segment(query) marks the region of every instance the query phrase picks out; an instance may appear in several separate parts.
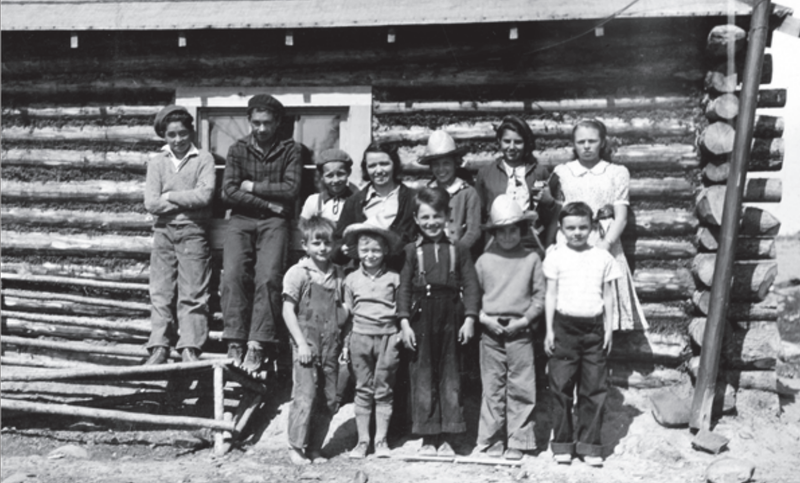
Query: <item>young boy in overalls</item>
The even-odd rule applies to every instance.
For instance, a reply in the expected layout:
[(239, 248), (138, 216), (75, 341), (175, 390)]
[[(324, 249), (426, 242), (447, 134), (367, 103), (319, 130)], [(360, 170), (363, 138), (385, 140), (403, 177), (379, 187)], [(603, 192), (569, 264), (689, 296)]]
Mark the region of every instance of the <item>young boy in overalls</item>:
[(336, 396), (338, 369), (338, 359), (341, 352), (340, 331), (347, 318), (347, 311), (343, 305), (343, 271), (328, 259), (332, 249), (333, 223), (318, 214), (300, 222), (302, 237), (302, 246), (308, 256), (287, 271), (283, 283), (283, 317), (294, 344), (293, 390), (287, 429), (291, 461), (296, 464), (325, 461), (320, 452), (332, 418), (337, 409)]

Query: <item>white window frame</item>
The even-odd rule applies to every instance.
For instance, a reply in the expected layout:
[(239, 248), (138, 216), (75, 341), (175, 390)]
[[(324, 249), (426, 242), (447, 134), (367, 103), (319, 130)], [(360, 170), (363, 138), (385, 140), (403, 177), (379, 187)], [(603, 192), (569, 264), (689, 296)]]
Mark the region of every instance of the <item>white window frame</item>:
[(353, 157), (354, 163), (350, 180), (359, 187), (363, 184), (361, 170), (361, 156), (371, 141), (372, 133), (372, 88), (367, 86), (322, 87), (266, 87), (179, 87), (176, 92), (176, 104), (185, 107), (199, 123), (198, 130), (198, 142), (202, 145), (209, 143), (209, 125), (207, 120), (200, 116), (202, 108), (246, 108), (249, 100), (255, 95), (265, 93), (271, 94), (287, 108), (339, 108), (347, 110), (347, 117), (340, 122), (339, 131), (339, 146)]

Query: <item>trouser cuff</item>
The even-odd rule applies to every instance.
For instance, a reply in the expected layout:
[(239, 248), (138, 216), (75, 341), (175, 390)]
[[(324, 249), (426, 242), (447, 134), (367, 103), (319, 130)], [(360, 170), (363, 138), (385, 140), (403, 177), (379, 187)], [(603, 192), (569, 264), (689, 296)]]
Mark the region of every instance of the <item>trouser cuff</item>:
[(568, 454), (572, 455), (575, 451), (575, 443), (563, 443), (551, 442), (551, 448), (554, 454)]
[(596, 456), (601, 457), (602, 455), (603, 446), (578, 442), (576, 446), (576, 453), (581, 456)]

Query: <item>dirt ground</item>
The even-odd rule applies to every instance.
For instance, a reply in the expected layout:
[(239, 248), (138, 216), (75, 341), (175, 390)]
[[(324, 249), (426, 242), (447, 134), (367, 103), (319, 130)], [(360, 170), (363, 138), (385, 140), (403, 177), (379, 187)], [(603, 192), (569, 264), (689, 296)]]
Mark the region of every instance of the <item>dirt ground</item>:
[[(344, 406), (335, 418), (324, 450), (332, 457), (326, 463), (300, 467), (291, 465), (286, 452), (285, 423), (289, 388), (278, 391), (260, 415), (260, 424), (244, 443), (223, 457), (214, 457), (209, 433), (172, 430), (149, 430), (53, 418), (3, 418), (0, 439), (1, 462), (0, 477), (1, 482), (128, 482), (133, 483), (156, 482), (186, 483), (215, 482), (366, 482), (399, 483), (433, 481), (444, 483), (521, 481), (562, 482), (704, 482), (706, 468), (717, 459), (728, 458), (755, 465), (754, 481), (776, 483), (799, 482), (800, 437), (800, 371), (788, 370), (778, 383), (783, 395), (745, 390), (737, 392), (736, 411), (720, 418), (712, 430), (730, 439), (727, 450), (717, 456), (692, 449), (692, 435), (687, 428), (667, 429), (654, 420), (649, 397), (659, 389), (628, 389), (611, 387), (602, 433), (607, 455), (604, 468), (592, 468), (577, 460), (570, 466), (557, 466), (546, 446), (550, 425), (548, 416), (549, 396), (542, 390), (537, 407), (537, 435), (542, 451), (524, 458), (520, 467), (474, 464), (404, 462), (399, 456), (414, 454), (420, 443), (419, 439), (397, 439), (390, 441), (395, 458), (379, 460), (369, 457), (361, 462), (347, 459), (347, 450), (356, 442), (352, 403)], [(774, 289), (786, 297), (787, 312), (781, 318), (783, 340), (800, 343), (800, 239), (782, 239), (778, 246), (780, 273)], [(465, 401), (468, 431), (455, 448), (460, 453), (470, 453), (475, 438), (479, 399), (477, 391), (471, 390)], [(692, 389), (689, 382), (670, 389), (681, 396), (690, 396)]]

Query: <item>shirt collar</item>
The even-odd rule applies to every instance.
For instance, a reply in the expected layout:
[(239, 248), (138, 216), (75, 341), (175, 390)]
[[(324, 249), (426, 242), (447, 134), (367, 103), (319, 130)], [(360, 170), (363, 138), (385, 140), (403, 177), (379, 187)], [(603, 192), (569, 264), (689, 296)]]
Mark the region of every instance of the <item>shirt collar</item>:
[[(372, 200), (371, 199), (376, 196), (380, 196), (374, 188), (371, 182), (367, 188), (365, 198), (366, 201)], [(400, 188), (400, 183), (399, 185), (386, 196), (387, 198), (398, 193)]]
[(321, 271), (314, 261), (310, 257), (306, 256), (298, 262), (300, 266), (304, 269), (308, 271), (317, 273), (321, 275), (326, 279), (332, 276), (334, 272), (334, 264), (331, 262), (329, 265), (327, 272)]
[(374, 276), (372, 275), (368, 272), (366, 270), (363, 266), (363, 264), (359, 263), (359, 270), (361, 270), (362, 274), (372, 280), (375, 280), (379, 278), (386, 273), (387, 269), (385, 263), (384, 264), (381, 268)]
[[(185, 155), (181, 160), (182, 161), (190, 158), (193, 156), (199, 155), (199, 151), (193, 143), (192, 143), (189, 149)], [(166, 153), (170, 157), (173, 159), (177, 159), (174, 153), (171, 149), (169, 145), (170, 144), (166, 144), (162, 147), (162, 151)]]
[[(466, 188), (467, 184), (463, 179), (457, 177), (449, 186), (445, 188), (445, 189), (451, 197), (460, 191)], [(428, 187), (439, 187), (437, 182), (435, 179), (428, 183)]]
[(332, 196), (328, 193), (327, 189), (323, 189), (320, 193), (320, 197), (323, 203), (335, 198), (335, 199), (339, 199), (343, 200), (349, 198), (354, 192), (349, 183), (345, 188), (340, 195)]
[(610, 163), (604, 160), (600, 160), (595, 166), (590, 169), (588, 169), (582, 165), (579, 161), (576, 160), (571, 162), (567, 163), (567, 166), (575, 177), (580, 177), (589, 174), (595, 175), (595, 176), (603, 174), (609, 165)]
[(418, 235), (414, 242), (416, 247), (420, 247), (424, 244), (427, 243), (450, 244), (452, 243), (448, 236), (446, 231), (439, 240), (435, 242), (426, 236), (422, 234)]

